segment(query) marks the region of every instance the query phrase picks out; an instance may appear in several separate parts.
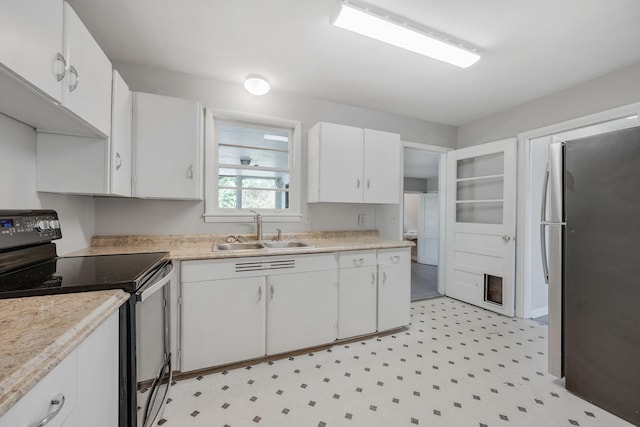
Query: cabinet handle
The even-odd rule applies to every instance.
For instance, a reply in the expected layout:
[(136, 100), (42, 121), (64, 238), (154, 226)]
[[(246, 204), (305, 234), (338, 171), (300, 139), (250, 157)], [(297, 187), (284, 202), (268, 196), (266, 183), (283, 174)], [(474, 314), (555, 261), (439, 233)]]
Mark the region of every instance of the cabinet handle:
[(79, 80), (79, 75), (77, 70), (74, 66), (70, 66), (69, 68), (69, 72), (71, 75), (75, 75), (75, 80), (73, 84), (70, 84), (69, 88), (69, 92), (73, 92), (77, 87), (79, 83), (80, 79)]
[(400, 258), (397, 254), (396, 256), (394, 256), (390, 257), (391, 262), (395, 264), (399, 262)]
[(371, 184), (370, 179), (367, 179), (367, 189), (369, 189)]
[(43, 418), (41, 420), (32, 422), (28, 427), (43, 427), (55, 418), (61, 410), (65, 402), (65, 396), (62, 394), (56, 394), (52, 399), (50, 405), (50, 410), (48, 414)]
[(188, 179), (193, 179), (194, 175), (193, 169), (193, 165), (192, 164), (188, 167), (187, 171), (187, 175)]
[(359, 190), (360, 186), (360, 178), (357, 178), (357, 187)]
[(272, 284), (270, 287), (270, 300), (273, 300), (274, 294), (274, 287)]
[[(62, 71), (55, 74), (56, 76), (57, 81), (61, 81), (64, 77), (66, 74), (67, 63), (64, 57), (61, 53), (57, 53), (55, 61), (57, 66), (58, 61), (62, 63)], [(56, 65), (56, 69), (58, 68)]]
[(386, 272), (383, 271), (383, 284), (387, 283), (386, 282), (387, 277), (386, 276)]
[(116, 153), (116, 170), (119, 170), (121, 168), (122, 164), (122, 160), (120, 155), (117, 151)]
[(354, 259), (353, 262), (355, 266), (362, 266), (364, 262), (364, 258), (357, 258), (359, 259)]
[(263, 287), (259, 286), (258, 291), (258, 302), (260, 302), (262, 298), (262, 288)]
[(372, 279), (371, 280), (371, 284), (374, 285), (375, 285), (375, 274), (373, 271), (371, 274)]

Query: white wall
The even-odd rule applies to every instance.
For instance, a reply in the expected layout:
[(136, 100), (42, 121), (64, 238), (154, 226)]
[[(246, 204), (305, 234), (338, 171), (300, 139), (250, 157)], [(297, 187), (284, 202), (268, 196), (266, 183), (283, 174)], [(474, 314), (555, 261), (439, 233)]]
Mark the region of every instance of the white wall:
[[(278, 227), (285, 231), (371, 229), (377, 228), (375, 206), (358, 204), (306, 204), (306, 133), (317, 121), (326, 121), (399, 133), (406, 140), (454, 148), (456, 141), (456, 128), (369, 109), (330, 102), (314, 98), (278, 92), (276, 87), (265, 97), (256, 97), (247, 93), (240, 82), (232, 83), (202, 78), (168, 71), (160, 70), (137, 64), (115, 62), (114, 64), (132, 90), (199, 100), (206, 106), (215, 110), (224, 110), (300, 121), (302, 125), (302, 209), (303, 218), (300, 223), (274, 224), (265, 223), (265, 233), (273, 231)], [(103, 235), (135, 234), (230, 233), (246, 234), (255, 232), (255, 226), (251, 224), (219, 223), (204, 223), (201, 217), (203, 210), (203, 202), (134, 200), (102, 198), (96, 200), (96, 234)], [(365, 214), (365, 225), (358, 226), (357, 219), (360, 213)]]
[(57, 211), (60, 217), (63, 236), (61, 240), (56, 241), (58, 253), (63, 254), (89, 246), (90, 238), (95, 233), (95, 213), (94, 202), (92, 198), (36, 193), (36, 134), (34, 129), (4, 115), (0, 114), (0, 209), (53, 209)]
[(462, 126), (458, 128), (457, 147), (462, 148), (481, 143), (514, 137), (520, 132), (535, 129), (640, 101), (640, 63), (638, 63), (593, 79), (589, 81), (537, 99), (505, 111), (494, 114)]

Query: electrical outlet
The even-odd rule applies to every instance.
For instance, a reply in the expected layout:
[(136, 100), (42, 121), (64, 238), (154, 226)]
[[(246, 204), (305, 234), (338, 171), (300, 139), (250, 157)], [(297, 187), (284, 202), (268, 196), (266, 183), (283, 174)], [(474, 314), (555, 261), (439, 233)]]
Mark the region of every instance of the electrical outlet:
[(363, 226), (365, 223), (365, 214), (358, 214), (358, 224), (359, 226)]

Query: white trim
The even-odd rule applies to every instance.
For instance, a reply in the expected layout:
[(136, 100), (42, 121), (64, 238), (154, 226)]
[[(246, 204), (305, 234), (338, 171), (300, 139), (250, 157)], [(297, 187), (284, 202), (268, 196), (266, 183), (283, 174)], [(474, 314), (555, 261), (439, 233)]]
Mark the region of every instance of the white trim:
[(516, 257), (516, 307), (515, 316), (522, 318), (532, 318), (532, 311), (530, 307), (531, 282), (530, 284), (531, 267), (529, 242), (531, 238), (528, 225), (531, 220), (536, 222), (537, 218), (530, 218), (529, 214), (532, 203), (538, 203), (530, 198), (532, 184), (530, 174), (531, 169), (530, 148), (530, 140), (589, 126), (638, 114), (637, 120), (640, 125), (640, 102), (638, 102), (558, 123), (531, 130), (521, 132), (517, 134), (518, 142), (518, 193), (517, 208), (517, 235), (522, 237), (517, 242), (517, 254), (523, 254)]
[(301, 122), (293, 120), (278, 118), (264, 115), (252, 114), (217, 109), (217, 110), (207, 109), (206, 119), (211, 128), (208, 135), (205, 139), (205, 154), (204, 158), (205, 184), (204, 222), (252, 222), (254, 215), (247, 209), (239, 209), (237, 213), (226, 212), (211, 205), (217, 200), (216, 185), (208, 185), (217, 179), (218, 168), (208, 167), (206, 159), (213, 159), (213, 164), (218, 165), (215, 137), (215, 120), (232, 121), (241, 121), (269, 127), (283, 127), (292, 129), (293, 139), (289, 148), (290, 182), (295, 184), (289, 191), (289, 208), (285, 210), (265, 210), (255, 209), (262, 215), (265, 222), (300, 222), (302, 217), (301, 208), (302, 202), (301, 197), (302, 185), (301, 172), (302, 168), (301, 157)]
[(449, 151), (453, 150), (453, 148), (439, 146), (427, 144), (413, 142), (407, 141), (402, 141), (403, 148), (407, 148), (416, 149), (437, 153), (446, 153)]

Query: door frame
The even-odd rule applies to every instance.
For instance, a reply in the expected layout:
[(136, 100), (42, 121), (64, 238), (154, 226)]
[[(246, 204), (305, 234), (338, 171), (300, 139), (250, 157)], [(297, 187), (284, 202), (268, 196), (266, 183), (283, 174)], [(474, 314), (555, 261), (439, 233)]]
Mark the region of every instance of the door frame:
[[(438, 155), (440, 155), (439, 163), (438, 182), (439, 213), (438, 252), (438, 280), (437, 289), (440, 294), (445, 295), (446, 285), (445, 277), (446, 265), (446, 252), (445, 233), (447, 220), (446, 215), (446, 154), (454, 148), (438, 146), (407, 141), (402, 141), (402, 154), (401, 173), (402, 179), (401, 194), (404, 194), (404, 154), (406, 148), (419, 150)], [(398, 236), (401, 241), (403, 238), (404, 202), (399, 202), (398, 227)]]
[(529, 318), (538, 313), (532, 313), (531, 306), (531, 294), (532, 290), (531, 275), (532, 270), (530, 240), (531, 240), (530, 225), (532, 221), (539, 221), (539, 218), (530, 216), (532, 206), (539, 203), (539, 200), (532, 200), (531, 193), (532, 182), (531, 177), (531, 160), (530, 156), (531, 140), (596, 124), (622, 118), (626, 116), (638, 115), (636, 120), (640, 126), (640, 102), (639, 102), (584, 116), (523, 132), (517, 134), (517, 189), (516, 212), (516, 235), (520, 237), (516, 242), (516, 287), (515, 316), (521, 318)]

